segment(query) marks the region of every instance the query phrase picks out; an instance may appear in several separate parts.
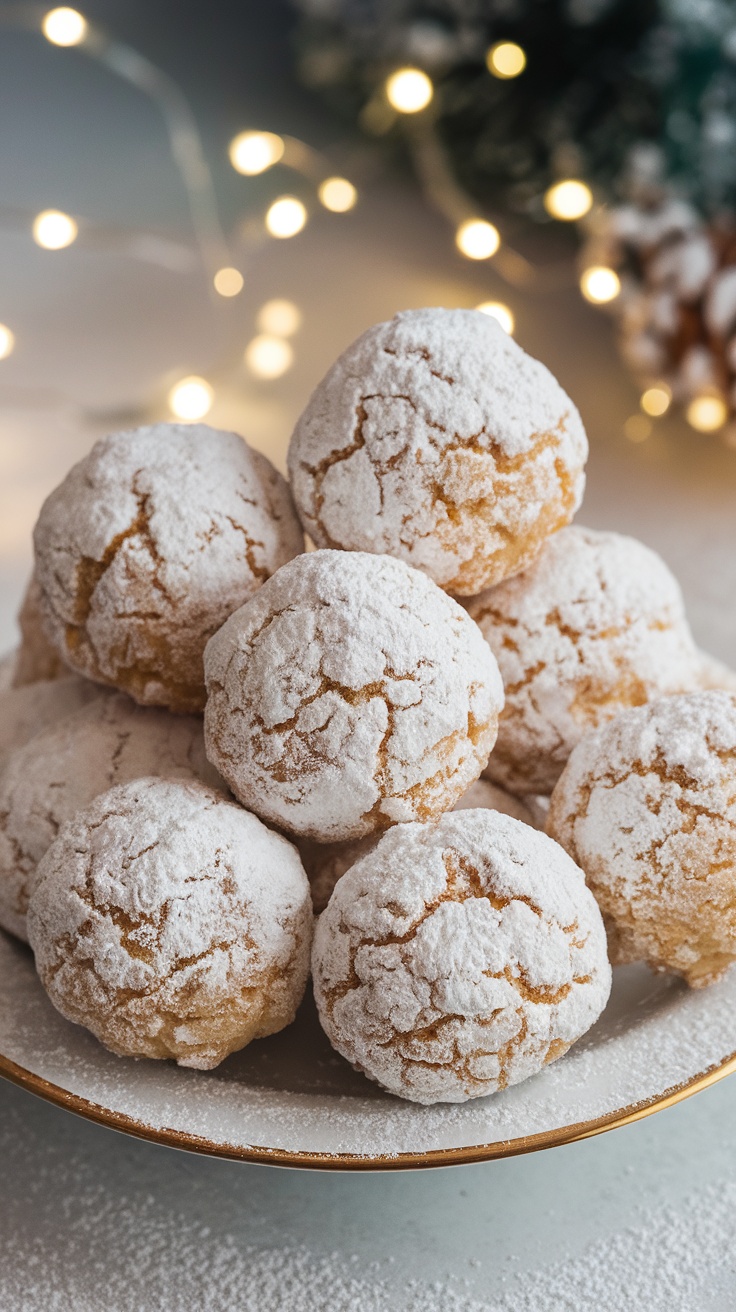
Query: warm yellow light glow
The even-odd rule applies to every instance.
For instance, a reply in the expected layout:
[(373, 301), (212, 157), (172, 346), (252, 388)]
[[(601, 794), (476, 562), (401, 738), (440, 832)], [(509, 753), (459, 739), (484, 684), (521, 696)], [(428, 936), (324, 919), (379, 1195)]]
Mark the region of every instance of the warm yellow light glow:
[(712, 432), (722, 427), (727, 417), (727, 408), (722, 398), (712, 394), (704, 394), (693, 399), (687, 407), (686, 416), (688, 423), (696, 430), (702, 432)]
[(15, 337), (11, 329), (0, 323), (0, 360), (7, 358), (12, 353), (15, 343)]
[(513, 312), (505, 303), (490, 301), (479, 304), (475, 309), (495, 319), (509, 335), (513, 334), (515, 323)]
[(590, 302), (594, 304), (603, 304), (614, 300), (620, 292), (621, 288), (620, 280), (617, 274), (613, 269), (603, 266), (592, 266), (584, 271), (580, 280), (580, 286), (583, 296)]
[(174, 416), (180, 419), (193, 421), (203, 418), (211, 409), (214, 395), (212, 387), (202, 377), (190, 376), (181, 380), (173, 386), (168, 396), (168, 402), (170, 409)]
[(247, 176), (254, 176), (265, 171), (279, 161), (284, 153), (285, 146), (281, 137), (270, 132), (246, 131), (235, 137), (229, 145), (229, 158), (235, 170)]
[(307, 219), (307, 212), (305, 206), (299, 199), (289, 196), (283, 196), (273, 202), (267, 212), (265, 219), (266, 228), (271, 235), (278, 238), (289, 238), (299, 233), (305, 226)]
[(339, 213), (346, 212), (353, 208), (357, 200), (357, 190), (348, 180), (340, 177), (332, 177), (327, 179), (320, 185), (318, 193), (320, 201), (328, 210)]
[(78, 227), (76, 221), (70, 216), (62, 212), (54, 210), (47, 210), (38, 214), (34, 220), (32, 227), (32, 235), (37, 244), (43, 248), (53, 250), (65, 248), (74, 242), (78, 233)]
[(566, 221), (573, 221), (581, 218), (589, 212), (593, 203), (593, 198), (591, 190), (585, 183), (578, 180), (570, 179), (552, 185), (545, 193), (544, 202), (547, 212), (554, 218)]
[(433, 83), (426, 73), (416, 68), (405, 68), (397, 71), (388, 77), (385, 86), (387, 99), (393, 108), (401, 113), (411, 114), (419, 112), (427, 107), (431, 101), (434, 93)]
[(522, 47), (513, 42), (504, 41), (495, 43), (488, 51), (486, 55), (486, 63), (489, 70), (496, 77), (502, 79), (511, 79), (519, 75), (526, 66), (526, 55)]
[(59, 7), (49, 11), (45, 16), (42, 22), (42, 30), (44, 35), (50, 42), (59, 46), (66, 47), (77, 45), (84, 39), (88, 26), (87, 22), (83, 15), (73, 8), (65, 7)]
[(237, 296), (242, 289), (245, 282), (239, 270), (233, 267), (227, 266), (218, 270), (214, 276), (214, 286), (219, 295), (227, 298)]
[(624, 424), (624, 434), (631, 442), (638, 443), (645, 441), (650, 436), (652, 429), (651, 420), (640, 414), (636, 414), (629, 417)]
[(653, 417), (659, 417), (665, 414), (671, 404), (671, 392), (667, 384), (659, 384), (645, 390), (640, 399), (641, 408), (647, 414)]
[(302, 315), (297, 305), (287, 299), (275, 298), (265, 303), (259, 310), (256, 323), (260, 332), (267, 335), (278, 337), (289, 337), (298, 331), (302, 321)]
[(472, 219), (461, 224), (456, 233), (456, 244), (461, 253), (470, 259), (479, 260), (487, 259), (494, 255), (500, 246), (500, 236), (496, 227), (488, 221), (480, 219)]
[(293, 351), (291, 345), (281, 337), (262, 334), (252, 339), (246, 348), (244, 358), (246, 366), (255, 377), (266, 379), (275, 379), (283, 375), (291, 366), (293, 359)]

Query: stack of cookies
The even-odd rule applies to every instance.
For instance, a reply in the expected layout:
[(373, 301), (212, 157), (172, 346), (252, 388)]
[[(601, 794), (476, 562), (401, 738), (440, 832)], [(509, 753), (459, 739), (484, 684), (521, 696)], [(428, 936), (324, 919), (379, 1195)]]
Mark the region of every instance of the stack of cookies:
[(465, 1101), (521, 1081), (564, 1053), (596, 1020), (609, 998), (612, 963), (642, 959), (700, 986), (718, 978), (736, 956), (736, 676), (696, 651), (677, 584), (659, 557), (633, 539), (569, 526), (582, 498), (587, 442), (577, 410), (553, 377), (487, 317), (473, 310), (408, 311), (366, 332), (330, 369), (296, 426), (289, 452), (290, 485), (239, 437), (200, 425), (159, 425), (102, 439), (47, 499), (34, 532), (35, 571), (23, 608), (14, 688), (0, 695), (0, 925), (31, 944), (41, 981), (57, 1009), (121, 1056), (163, 1058), (203, 1070), (293, 1021), (311, 970), (321, 1023), (336, 1050), (391, 1093), (420, 1102)]

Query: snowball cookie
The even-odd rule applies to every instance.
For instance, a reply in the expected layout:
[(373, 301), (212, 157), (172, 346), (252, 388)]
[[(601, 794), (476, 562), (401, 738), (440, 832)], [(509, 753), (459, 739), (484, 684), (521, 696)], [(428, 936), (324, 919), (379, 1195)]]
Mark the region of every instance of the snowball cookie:
[(102, 795), (65, 825), (43, 860), (29, 910), (29, 936), (40, 978), (54, 1005), (67, 1019), (87, 1027), (104, 1045), (120, 1056), (174, 1058), (179, 1065), (208, 1070), (253, 1040), (277, 1032), (293, 1020), (308, 977), (312, 916), (308, 883), (295, 848), (234, 803), (197, 782), (145, 779), (121, 785)]
[(69, 676), (63, 679), (56, 679), (18, 688), (11, 688), (0, 693), (0, 772), (4, 767), (10, 753), (30, 740), (35, 734), (86, 706), (90, 702), (110, 695), (97, 685), (76, 676)]
[[(364, 838), (329, 844), (319, 844), (304, 840), (298, 841), (297, 846), (310, 882), (314, 910), (316, 914), (321, 913), (327, 904), (337, 882), (358, 859), (374, 848), (381, 836), (372, 833)], [(514, 816), (526, 823), (532, 823), (529, 811), (519, 800), (483, 779), (475, 781), (455, 804), (453, 810), (486, 808)]]
[(68, 676), (70, 670), (46, 634), (43, 616), (40, 585), (34, 571), (26, 589), (18, 616), (18, 622), (21, 634), (21, 642), (18, 652), (12, 680), (13, 686), (18, 687), (44, 680), (51, 680)]
[(718, 689), (736, 692), (736, 672), (718, 659), (699, 649), (698, 653), (699, 661), (699, 684), (702, 689)]
[(296, 558), (269, 580), (249, 603), (234, 614), (208, 644), (205, 661), (208, 696), (205, 725), (208, 755), (243, 804), (287, 831), (323, 842), (355, 838), (399, 822), (432, 818), (451, 806), (480, 772), (494, 743), (503, 692), (496, 662), (476, 625), (461, 607), (422, 574), (392, 557), (318, 550)]
[(11, 651), (0, 658), (0, 693), (4, 693), (12, 687), (17, 659), (17, 652)]
[(111, 786), (148, 776), (198, 778), (213, 787), (225, 787), (205, 755), (201, 718), (171, 715), (164, 711), (139, 707), (123, 694), (110, 694), (34, 736), (26, 745), (9, 754), (0, 779), (0, 925), (20, 937), (25, 938), (25, 915), (38, 863), (65, 821)]
[(695, 988), (716, 981), (736, 958), (736, 695), (712, 690), (668, 698), (626, 712), (579, 743), (554, 791), (547, 829), (582, 867), (606, 920), (613, 963), (645, 960), (655, 969), (677, 971)]
[(468, 596), (521, 570), (534, 559), (547, 536), (570, 521), (582, 498), (587, 441), (578, 412), (546, 367), (529, 357), (491, 317), (472, 310), (434, 308), (404, 312), (366, 332), (342, 355), (313, 394), (292, 436), (288, 467), (302, 524), (317, 545), (392, 554), (427, 573), (440, 587)]
[(611, 977), (602, 918), (581, 872), (557, 844), (513, 818), (484, 809), (445, 814), (436, 824), (412, 824), (393, 829), (340, 880), (316, 927), (312, 966), (319, 1018), (332, 1045), (353, 1064), (389, 1092), (417, 1102), (462, 1102), (522, 1081), (562, 1054), (596, 1021), (609, 996)]
[(200, 425), (161, 424), (111, 435), (99, 441), (44, 503), (34, 534), (37, 573), (42, 591), (47, 631), (68, 664), (86, 676), (127, 692), (139, 703), (165, 706), (180, 712), (201, 710), (204, 704), (203, 651), (207, 640), (234, 610), (246, 601), (272, 572), (303, 549), (303, 539), (286, 483), (263, 456), (251, 450), (239, 436)]
[(680, 587), (661, 558), (638, 541), (618, 534), (571, 526), (553, 537), (530, 569), (473, 600), (468, 607), (498, 660), (505, 688), (505, 707), (499, 723), (498, 742), (486, 770), (488, 778), (515, 793), (550, 793), (576, 743), (588, 731), (611, 718), (622, 708), (699, 686), (699, 660), (685, 616)]

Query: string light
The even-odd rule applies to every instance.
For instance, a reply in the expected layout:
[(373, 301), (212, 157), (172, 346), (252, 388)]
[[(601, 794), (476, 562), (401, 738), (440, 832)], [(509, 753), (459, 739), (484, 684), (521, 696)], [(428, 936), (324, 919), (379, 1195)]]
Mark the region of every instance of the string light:
[(325, 208), (333, 212), (342, 213), (346, 212), (353, 208), (357, 200), (357, 190), (348, 180), (340, 177), (331, 177), (322, 182), (318, 190), (319, 199)]
[(6, 358), (12, 353), (15, 343), (15, 337), (11, 329), (0, 323), (0, 361)]
[(87, 34), (88, 26), (87, 22), (83, 15), (73, 8), (67, 7), (58, 7), (46, 13), (42, 22), (42, 31), (47, 40), (53, 44), (63, 47), (70, 47), (81, 43)]
[(506, 304), (499, 302), (491, 301), (489, 302), (484, 302), (476, 306), (477, 310), (496, 320), (509, 335), (513, 335), (515, 324), (514, 314)]
[(254, 376), (265, 379), (275, 379), (283, 375), (291, 366), (293, 359), (293, 351), (291, 345), (281, 337), (262, 334), (252, 339), (246, 348), (244, 358), (246, 366)]
[(239, 270), (233, 267), (227, 266), (217, 270), (213, 280), (214, 286), (219, 295), (228, 298), (236, 296), (242, 290), (244, 283), (243, 277)]
[(456, 233), (456, 245), (460, 252), (469, 259), (484, 260), (494, 255), (500, 246), (500, 235), (497, 228), (488, 221), (480, 219), (470, 219), (461, 224)]
[(525, 52), (516, 42), (496, 42), (488, 51), (486, 55), (486, 62), (489, 72), (496, 77), (505, 80), (515, 78), (525, 70), (527, 60)]
[(669, 408), (672, 396), (670, 388), (665, 384), (659, 384), (645, 390), (640, 399), (641, 408), (648, 416), (659, 417), (665, 414)]
[(640, 414), (636, 414), (629, 417), (624, 424), (624, 431), (625, 435), (631, 442), (640, 443), (646, 440), (650, 436), (652, 429), (651, 420)]
[(303, 203), (297, 198), (290, 196), (283, 196), (274, 201), (269, 208), (265, 217), (265, 224), (268, 231), (272, 236), (279, 238), (289, 238), (299, 233), (305, 226), (307, 219), (307, 212)]
[(265, 303), (259, 310), (256, 321), (259, 331), (266, 335), (278, 337), (289, 337), (296, 333), (301, 325), (302, 315), (298, 307), (292, 302), (286, 299), (276, 298)]
[(265, 171), (279, 161), (284, 154), (285, 144), (281, 137), (276, 134), (260, 131), (246, 131), (235, 137), (229, 145), (229, 156), (232, 166), (240, 173), (247, 176), (255, 176)]
[(581, 218), (589, 212), (593, 203), (593, 196), (591, 190), (584, 182), (573, 179), (568, 179), (552, 185), (545, 193), (544, 198), (545, 208), (551, 217), (565, 221), (573, 221)]
[(40, 212), (33, 221), (32, 234), (36, 243), (44, 249), (53, 250), (63, 249), (74, 242), (78, 234), (78, 225), (72, 217), (60, 211), (52, 210)]
[(713, 432), (723, 426), (727, 417), (727, 408), (721, 397), (713, 394), (704, 394), (694, 398), (689, 404), (686, 411), (687, 422), (697, 431), (704, 432)]
[(391, 106), (400, 113), (411, 114), (419, 112), (426, 108), (432, 100), (434, 92), (433, 83), (427, 74), (421, 70), (409, 67), (398, 70), (389, 76), (385, 84), (386, 96)]
[(213, 389), (203, 378), (196, 376), (190, 376), (181, 380), (173, 386), (168, 395), (168, 405), (173, 415), (179, 419), (195, 421), (202, 418), (210, 411), (214, 397)]
[(612, 301), (619, 295), (621, 288), (620, 280), (617, 274), (613, 269), (603, 266), (592, 266), (584, 271), (580, 280), (580, 286), (583, 296), (590, 302), (594, 304), (603, 304)]

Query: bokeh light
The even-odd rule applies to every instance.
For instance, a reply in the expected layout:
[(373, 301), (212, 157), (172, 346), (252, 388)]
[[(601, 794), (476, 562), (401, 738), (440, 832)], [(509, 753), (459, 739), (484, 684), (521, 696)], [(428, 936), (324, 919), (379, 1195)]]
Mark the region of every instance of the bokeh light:
[(250, 341), (244, 353), (245, 366), (256, 377), (269, 380), (281, 377), (291, 366), (293, 359), (293, 350), (289, 342), (280, 337), (267, 334), (261, 334)]
[(480, 260), (488, 259), (495, 254), (500, 245), (500, 235), (497, 228), (491, 223), (482, 219), (470, 219), (461, 224), (456, 233), (456, 245), (460, 252), (469, 259)]
[(419, 112), (427, 107), (433, 98), (434, 90), (432, 81), (426, 73), (416, 68), (403, 68), (390, 75), (385, 84), (386, 96), (391, 106), (400, 113), (410, 114)]
[(573, 221), (584, 217), (591, 209), (593, 202), (593, 196), (591, 190), (584, 182), (573, 179), (568, 179), (552, 185), (544, 194), (544, 203), (547, 212), (554, 218), (565, 221)]
[(583, 296), (590, 302), (594, 304), (604, 304), (613, 300), (620, 294), (621, 286), (618, 274), (612, 269), (605, 266), (592, 266), (583, 271), (580, 280), (580, 286)]
[(229, 147), (229, 158), (236, 171), (247, 176), (255, 176), (265, 171), (279, 161), (284, 154), (285, 144), (281, 137), (274, 133), (258, 131), (245, 131), (234, 138)]
[(692, 399), (686, 410), (686, 417), (689, 424), (697, 431), (706, 433), (716, 431), (724, 425), (728, 412), (724, 401), (720, 396), (713, 394), (703, 394)]
[(357, 200), (357, 190), (349, 180), (339, 177), (331, 177), (322, 182), (318, 191), (319, 198), (324, 207), (333, 212), (340, 213), (346, 212), (353, 208)]
[(509, 335), (513, 334), (515, 325), (515, 321), (513, 313), (507, 305), (501, 302), (493, 301), (490, 301), (477, 304), (476, 309), (490, 317), (494, 318)]
[(180, 419), (195, 421), (204, 417), (210, 411), (214, 397), (213, 389), (205, 379), (197, 376), (188, 376), (175, 384), (170, 391), (168, 397), (169, 408), (174, 416)]
[(55, 210), (47, 210), (38, 214), (34, 220), (32, 227), (32, 234), (35, 241), (40, 247), (50, 250), (62, 249), (72, 244), (78, 235), (78, 226), (74, 218), (63, 212)]
[(643, 411), (648, 415), (654, 417), (659, 417), (665, 414), (669, 408), (672, 396), (670, 388), (665, 384), (658, 384), (645, 390), (640, 397), (640, 404)]
[(0, 361), (6, 358), (12, 353), (15, 343), (15, 336), (11, 329), (4, 324), (0, 324)]
[(237, 268), (227, 266), (217, 270), (213, 280), (214, 286), (219, 295), (228, 298), (238, 295), (244, 284), (243, 276)]
[(303, 203), (295, 197), (289, 196), (283, 196), (274, 201), (268, 210), (265, 219), (265, 224), (268, 231), (272, 236), (283, 239), (292, 237), (300, 232), (305, 226), (307, 219), (307, 210)]
[(301, 325), (302, 315), (299, 307), (289, 300), (282, 298), (275, 298), (266, 302), (259, 310), (256, 321), (259, 331), (264, 334), (279, 337), (289, 337), (296, 333)]
[(526, 55), (523, 49), (516, 43), (508, 41), (500, 41), (491, 46), (486, 55), (486, 62), (488, 69), (496, 78), (509, 80), (521, 74), (526, 66)]
[(71, 7), (58, 7), (47, 12), (42, 21), (42, 31), (47, 40), (56, 45), (63, 47), (68, 47), (76, 45), (83, 41), (86, 35), (88, 27), (87, 21), (81, 13)]

